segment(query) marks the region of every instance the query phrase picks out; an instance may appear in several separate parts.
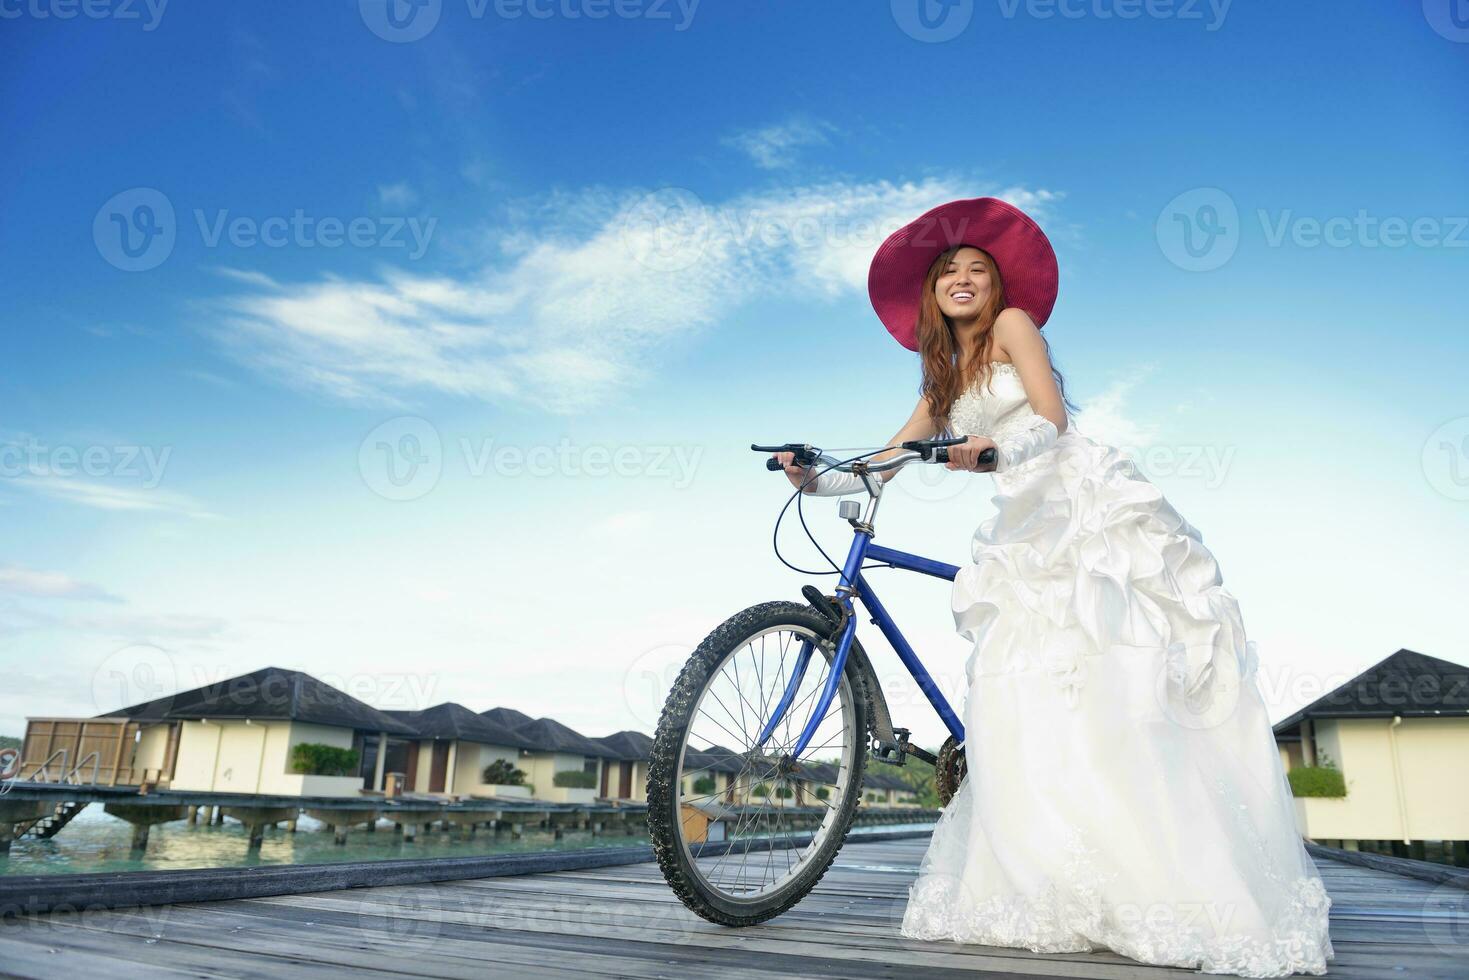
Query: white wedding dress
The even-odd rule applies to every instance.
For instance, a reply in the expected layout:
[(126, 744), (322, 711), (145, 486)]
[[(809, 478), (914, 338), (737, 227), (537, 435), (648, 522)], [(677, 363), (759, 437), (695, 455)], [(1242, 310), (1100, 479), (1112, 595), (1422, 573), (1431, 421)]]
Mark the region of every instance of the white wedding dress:
[[(1203, 540), (1127, 457), (1069, 427), (1051, 448), (995, 478), (998, 513), (974, 534), (973, 563), (960, 569), (951, 600), (958, 630), (976, 645), (967, 663), (968, 697), (963, 713), (968, 776), (941, 816), (906, 906), (903, 936), (1059, 952), (1108, 948), (1138, 961), (1255, 977), (1324, 972), (1333, 952), (1328, 932), (1329, 897), (1295, 827), (1292, 800), (1256, 681), (1254, 644), (1246, 639), (1239, 610)], [(954, 432), (1000, 439), (1033, 414), (1013, 365), (995, 362), (990, 386), (975, 383), (950, 412)]]

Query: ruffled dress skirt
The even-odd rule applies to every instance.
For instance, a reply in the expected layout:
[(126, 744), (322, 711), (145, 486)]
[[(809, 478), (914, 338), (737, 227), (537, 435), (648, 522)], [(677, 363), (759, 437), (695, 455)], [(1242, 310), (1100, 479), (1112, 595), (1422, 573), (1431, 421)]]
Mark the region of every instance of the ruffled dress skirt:
[(1138, 961), (1254, 977), (1324, 973), (1333, 953), (1328, 931), (1329, 897), (1295, 826), (1293, 801), (1255, 678), (1256, 660), (1238, 609), (1201, 537), (1125, 456), (1069, 428), (1049, 451), (996, 478), (998, 513), (975, 533), (974, 563), (963, 568), (954, 582), (953, 609), (959, 631), (975, 643), (967, 664), (966, 781), (941, 815), (904, 913), (903, 936), (1054, 952), (1109, 949)]

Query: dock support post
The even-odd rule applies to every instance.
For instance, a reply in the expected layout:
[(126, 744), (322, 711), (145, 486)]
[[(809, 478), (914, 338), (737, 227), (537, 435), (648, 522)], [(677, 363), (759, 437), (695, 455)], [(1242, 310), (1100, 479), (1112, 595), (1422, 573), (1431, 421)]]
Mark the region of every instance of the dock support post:
[(104, 808), (108, 814), (123, 820), (132, 825), (131, 851), (136, 855), (145, 851), (149, 840), (149, 831), (152, 825), (186, 819), (188, 807), (149, 804), (107, 803)]

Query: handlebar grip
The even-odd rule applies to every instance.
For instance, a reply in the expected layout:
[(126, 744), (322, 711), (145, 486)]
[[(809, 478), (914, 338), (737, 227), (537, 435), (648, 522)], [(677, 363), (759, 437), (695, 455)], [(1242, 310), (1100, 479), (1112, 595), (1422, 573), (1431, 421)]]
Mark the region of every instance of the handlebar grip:
[[(994, 462), (996, 458), (996, 450), (993, 448), (987, 448), (980, 453), (978, 460), (981, 464), (989, 464)], [(935, 450), (935, 456), (934, 458), (936, 463), (947, 463), (949, 459), (948, 447), (940, 447)]]
[(766, 459), (767, 470), (774, 471), (784, 470), (784, 468), (778, 460), (772, 457)]

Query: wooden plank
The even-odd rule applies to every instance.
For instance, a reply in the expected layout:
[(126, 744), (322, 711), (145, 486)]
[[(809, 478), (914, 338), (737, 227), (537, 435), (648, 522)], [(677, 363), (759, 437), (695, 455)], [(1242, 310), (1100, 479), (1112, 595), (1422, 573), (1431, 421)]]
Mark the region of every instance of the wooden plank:
[[(1, 958), (0, 972), (56, 976), (50, 962), (107, 974), (160, 970), (252, 977), (321, 977), (351, 972), (371, 976), (516, 977), (528, 975), (653, 978), (673, 975), (857, 977), (1055, 976), (1165, 980), (1198, 976), (1194, 971), (1144, 965), (1104, 950), (1088, 954), (1035, 954), (1027, 950), (908, 940), (896, 931), (928, 839), (850, 841), (816, 890), (791, 911), (757, 927), (731, 930), (703, 921), (676, 902), (653, 863), (619, 864), (504, 877), (425, 882), (133, 910), (42, 916), (0, 925), (0, 958), (15, 951), (17, 968)], [(1333, 898), (1332, 936), (1337, 955), (1329, 971), (1333, 980), (1393, 976), (1464, 980), (1469, 921), (1462, 890), (1317, 856), (1317, 864)], [(103, 955), (113, 960), (112, 969), (100, 968)]]

